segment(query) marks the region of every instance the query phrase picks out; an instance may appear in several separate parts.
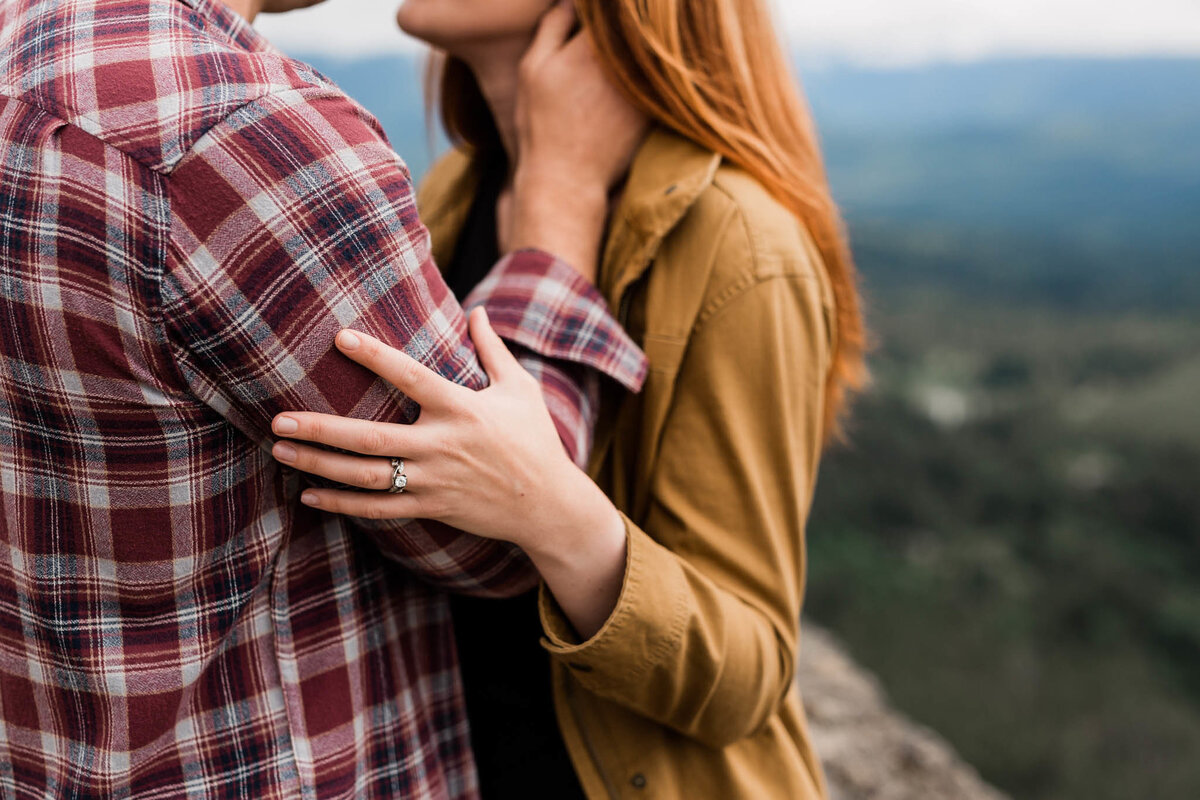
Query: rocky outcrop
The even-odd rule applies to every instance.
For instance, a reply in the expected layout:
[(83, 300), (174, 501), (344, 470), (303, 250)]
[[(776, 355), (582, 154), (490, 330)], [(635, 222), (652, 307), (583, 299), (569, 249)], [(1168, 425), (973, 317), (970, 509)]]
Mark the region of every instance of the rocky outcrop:
[(933, 732), (909, 720), (889, 708), (878, 682), (850, 659), (829, 633), (806, 621), (803, 629), (798, 677), (814, 745), (824, 765), (832, 800), (1007, 800), (1006, 796), (983, 782), (975, 770), (961, 760), (946, 741)]

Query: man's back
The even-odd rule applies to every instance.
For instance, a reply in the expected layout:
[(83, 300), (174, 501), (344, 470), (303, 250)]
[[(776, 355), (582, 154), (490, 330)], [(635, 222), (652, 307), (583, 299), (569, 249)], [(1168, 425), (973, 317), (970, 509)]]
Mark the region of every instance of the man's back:
[[(0, 580), (2, 712), (0, 785), (8, 792), (35, 787), (53, 796), (165, 791), (254, 797), (350, 793), (388, 784), (366, 749), (416, 743), (403, 704), (428, 705), (396, 671), (398, 647), (448, 648), (410, 633), (389, 643), (369, 642), (360, 618), (296, 620), (288, 591), (303, 583), (304, 601), (319, 609), (378, 601), (380, 593), (421, 606), (431, 600), (388, 565), (375, 565), (335, 519), (298, 521), (282, 501), (279, 468), (260, 444), (264, 433), (217, 394), (202, 390), (169, 319), (171, 251), (179, 248), (170, 176), (210, 131), (238, 109), (267, 95), (323, 86), (319, 78), (266, 48), (248, 27), (220, 7), (161, 0), (35, 3), (17, 0), (4, 3), (0, 105), (0, 315), (5, 320), (0, 395), (3, 444)], [(331, 730), (319, 730), (299, 695), (315, 687), (329, 695)], [(429, 745), (404, 754), (453, 776), (458, 755)], [(311, 686), (299, 678), (302, 661), (325, 657), (331, 668)], [(371, 737), (360, 729), (371, 716), (396, 722), (390, 735)], [(355, 649), (358, 659), (329, 658), (329, 647)], [(317, 648), (303, 637), (325, 638)]]
[[(475, 788), (445, 597), (411, 575), (445, 588), (507, 594), (531, 584), (528, 564), (512, 549), (399, 522), (358, 528), (298, 504), (298, 477), (283, 473), (269, 455), (270, 420), (278, 411), (301, 408), (390, 420), (412, 418), (416, 409), (331, 350), (334, 332), (349, 324), (396, 343), (450, 377), (479, 388), (485, 379), (464, 339), (461, 309), (436, 276), (405, 170), (365, 112), (311, 70), (280, 55), (217, 0), (7, 0), (0, 8), (0, 742), (0, 793), (10, 796), (473, 796)], [(549, 265), (561, 309), (506, 299), (515, 320), (536, 305), (546, 331), (597, 329), (576, 322), (597, 310), (563, 265)], [(642, 365), (602, 324), (603, 341), (574, 342), (580, 363), (632, 377)], [(586, 431), (578, 396), (561, 403), (563, 431)]]

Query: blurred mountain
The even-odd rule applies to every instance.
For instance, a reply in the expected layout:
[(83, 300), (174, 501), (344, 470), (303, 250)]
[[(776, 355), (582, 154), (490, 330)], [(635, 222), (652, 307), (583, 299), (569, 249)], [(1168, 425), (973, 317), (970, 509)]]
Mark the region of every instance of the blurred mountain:
[[(870, 267), (872, 251), (882, 249), (907, 253), (906, 261), (923, 264), (918, 274), (939, 283), (1013, 299), (1036, 297), (1070, 304), (1133, 307), (1194, 304), (1200, 295), (1195, 269), (1200, 263), (1200, 104), (1193, 101), (1200, 81), (1200, 60), (1008, 61), (890, 71), (835, 69), (810, 71), (805, 79), (815, 115), (821, 126), (833, 186), (851, 224), (862, 260)], [(870, 276), (886, 283), (895, 272), (876, 269)]]
[(836, 192), (852, 218), (878, 218), (1055, 233), (1088, 244), (1118, 246), (1153, 237), (1164, 244), (1195, 246), (1200, 240), (1200, 104), (1194, 101), (1200, 83), (1200, 60), (1076, 61), (1005, 61), (881, 72), (844, 69), (815, 71), (805, 77), (812, 105), (822, 129)]

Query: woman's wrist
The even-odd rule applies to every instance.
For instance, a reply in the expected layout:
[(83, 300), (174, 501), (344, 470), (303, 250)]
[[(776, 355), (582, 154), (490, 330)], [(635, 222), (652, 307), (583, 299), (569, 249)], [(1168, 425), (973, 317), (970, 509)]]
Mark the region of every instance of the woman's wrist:
[(600, 182), (581, 179), (570, 170), (555, 170), (543, 165), (538, 167), (520, 166), (514, 178), (512, 234), (509, 242), (511, 249), (536, 248), (550, 253), (562, 259), (590, 280), (594, 280), (600, 246), (608, 211), (608, 196), (605, 188)]
[(590, 498), (584, 503), (572, 503), (570, 511), (565, 515), (556, 516), (551, 529), (536, 531), (523, 542), (516, 542), (538, 566), (557, 573), (586, 571), (588, 564), (619, 549), (623, 544), (625, 534), (623, 518), (609, 500), (597, 489), (599, 502)]
[(546, 531), (522, 546), (582, 640), (589, 638), (599, 630), (615, 608), (624, 579), (627, 555), (626, 532), (623, 518), (595, 484), (588, 480), (591, 490), (564, 496), (574, 497), (569, 513), (559, 516), (552, 531)]

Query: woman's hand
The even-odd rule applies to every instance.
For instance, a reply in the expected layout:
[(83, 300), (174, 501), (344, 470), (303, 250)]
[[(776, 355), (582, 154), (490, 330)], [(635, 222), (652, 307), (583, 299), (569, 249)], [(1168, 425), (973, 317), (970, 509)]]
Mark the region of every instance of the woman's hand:
[[(476, 535), (513, 542), (525, 550), (583, 637), (598, 629), (615, 604), (624, 570), (625, 540), (623, 520), (603, 493), (567, 456), (537, 385), (491, 328), (482, 309), (476, 309), (469, 320), (472, 339), (492, 385), (478, 393), (450, 382), (401, 352), (363, 334), (345, 329), (337, 337), (337, 346), (345, 355), (379, 375), (422, 406), (420, 416), (412, 425), (380, 423), (305, 412), (287, 412), (274, 418), (275, 434), (362, 454), (337, 453), (298, 442), (277, 442), (272, 453), (281, 463), (333, 481), (376, 491), (368, 492), (313, 488), (304, 490), (301, 502), (326, 511), (369, 518), (431, 518)], [(389, 494), (395, 457), (403, 458), (409, 483), (402, 494)]]
[(501, 237), (513, 250), (546, 240), (539, 227), (561, 215), (564, 208), (589, 210), (580, 216), (596, 229), (591, 237), (586, 230), (550, 249), (592, 280), (599, 260), (600, 234), (607, 216), (609, 191), (624, 176), (649, 124), (647, 118), (627, 101), (606, 75), (587, 32), (571, 33), (576, 18), (569, 0), (564, 0), (546, 12), (535, 38), (521, 62), (516, 114), (518, 142), (518, 156), (511, 213), (512, 227), (509, 236), (501, 229)]
[[(477, 392), (446, 380), (407, 355), (367, 335), (345, 329), (335, 340), (341, 352), (385, 379), (422, 406), (419, 418), (414, 424), (379, 423), (314, 413), (289, 412), (276, 418), (272, 426), (277, 434), (361, 454), (349, 455), (302, 444), (277, 443), (275, 457), (295, 468), (344, 484), (378, 491), (370, 492), (310, 488), (302, 494), (302, 503), (334, 512), (372, 518), (433, 518), (474, 534), (532, 547), (559, 530), (556, 518), (591, 481), (568, 458), (535, 380), (524, 370), (487, 323), (482, 308), (471, 315), (470, 329), (491, 386)], [(409, 483), (402, 494), (389, 494), (393, 458), (403, 458)]]

